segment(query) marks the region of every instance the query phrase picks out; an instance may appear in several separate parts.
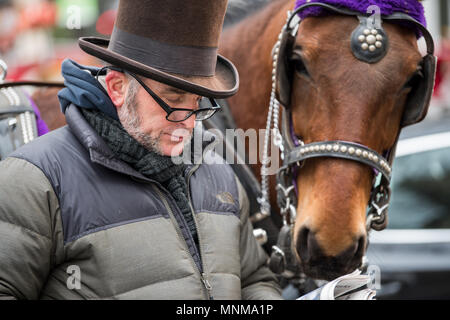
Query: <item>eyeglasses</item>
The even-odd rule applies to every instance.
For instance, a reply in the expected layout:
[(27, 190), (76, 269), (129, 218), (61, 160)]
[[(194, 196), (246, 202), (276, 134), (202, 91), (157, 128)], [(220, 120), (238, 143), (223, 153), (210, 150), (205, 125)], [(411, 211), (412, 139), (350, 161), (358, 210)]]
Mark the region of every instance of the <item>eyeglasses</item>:
[[(133, 73), (126, 71), (129, 75), (133, 77), (147, 92), (160, 106), (167, 114), (166, 117), (167, 120), (173, 122), (182, 122), (195, 115), (195, 121), (203, 121), (209, 119), (218, 111), (222, 109), (213, 98), (207, 98), (203, 97), (199, 103), (199, 108), (196, 110), (181, 108), (174, 108), (170, 107), (167, 103), (149, 88), (138, 76)], [(125, 71), (119, 68), (108, 66), (107, 68), (120, 72), (125, 73)]]

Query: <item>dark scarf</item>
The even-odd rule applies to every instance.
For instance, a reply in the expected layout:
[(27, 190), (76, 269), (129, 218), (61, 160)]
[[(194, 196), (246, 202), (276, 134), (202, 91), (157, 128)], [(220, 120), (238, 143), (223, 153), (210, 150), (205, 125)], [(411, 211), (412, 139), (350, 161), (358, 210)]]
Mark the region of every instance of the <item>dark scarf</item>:
[(195, 242), (198, 241), (196, 229), (191, 210), (189, 205), (187, 185), (185, 178), (186, 165), (182, 164), (175, 164), (170, 157), (161, 155), (147, 149), (132, 137), (128, 133), (123, 127), (120, 122), (98, 111), (85, 109), (81, 109), (82, 113), (93, 128), (103, 139), (113, 152), (117, 158), (127, 163), (140, 173), (147, 177), (157, 181), (170, 192), (184, 217)]

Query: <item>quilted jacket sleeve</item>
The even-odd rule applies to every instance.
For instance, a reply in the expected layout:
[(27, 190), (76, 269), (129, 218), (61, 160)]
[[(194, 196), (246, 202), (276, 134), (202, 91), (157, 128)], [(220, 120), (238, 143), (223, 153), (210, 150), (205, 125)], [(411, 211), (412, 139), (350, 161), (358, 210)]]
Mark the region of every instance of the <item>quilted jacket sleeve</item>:
[(55, 228), (59, 208), (57, 198), (48, 180), (39, 168), (24, 160), (15, 158), (8, 158), (0, 162), (0, 299), (38, 299), (42, 288), (45, 283), (51, 267), (54, 262), (54, 240), (61, 228)]
[(275, 300), (282, 299), (281, 292), (277, 279), (267, 266), (267, 262), (268, 256), (260, 245), (256, 240), (253, 234), (253, 228), (249, 218), (249, 202), (245, 191), (239, 181), (236, 179), (238, 184), (241, 219), (241, 234), (240, 243), (241, 265), (242, 299), (247, 300)]

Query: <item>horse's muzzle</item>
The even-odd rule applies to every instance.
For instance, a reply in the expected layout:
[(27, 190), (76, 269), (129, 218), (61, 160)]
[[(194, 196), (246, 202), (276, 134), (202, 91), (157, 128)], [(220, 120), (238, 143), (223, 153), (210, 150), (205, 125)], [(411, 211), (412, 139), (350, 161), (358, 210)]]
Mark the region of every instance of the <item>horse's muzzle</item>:
[(306, 227), (302, 227), (298, 235), (298, 238), (296, 242), (296, 249), (301, 261), (301, 263), (304, 273), (310, 277), (317, 279), (332, 280), (342, 275), (350, 273), (361, 265), (363, 255), (364, 255), (366, 244), (366, 237), (362, 236), (358, 238), (346, 249), (335, 256), (329, 256), (325, 255), (316, 238), (315, 234)]

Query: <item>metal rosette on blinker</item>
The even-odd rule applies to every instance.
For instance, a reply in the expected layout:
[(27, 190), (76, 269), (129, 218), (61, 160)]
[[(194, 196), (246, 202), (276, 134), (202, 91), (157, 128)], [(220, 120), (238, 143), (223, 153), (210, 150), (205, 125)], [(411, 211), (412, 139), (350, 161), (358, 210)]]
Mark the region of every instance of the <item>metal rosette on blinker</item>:
[(360, 18), (361, 22), (358, 26), (353, 32), (351, 38), (351, 48), (353, 53), (356, 58), (364, 62), (371, 63), (375, 63), (379, 61), (384, 58), (387, 53), (389, 47), (389, 43), (387, 35), (382, 27), (381, 28), (371, 27), (367, 22), (367, 18)]

